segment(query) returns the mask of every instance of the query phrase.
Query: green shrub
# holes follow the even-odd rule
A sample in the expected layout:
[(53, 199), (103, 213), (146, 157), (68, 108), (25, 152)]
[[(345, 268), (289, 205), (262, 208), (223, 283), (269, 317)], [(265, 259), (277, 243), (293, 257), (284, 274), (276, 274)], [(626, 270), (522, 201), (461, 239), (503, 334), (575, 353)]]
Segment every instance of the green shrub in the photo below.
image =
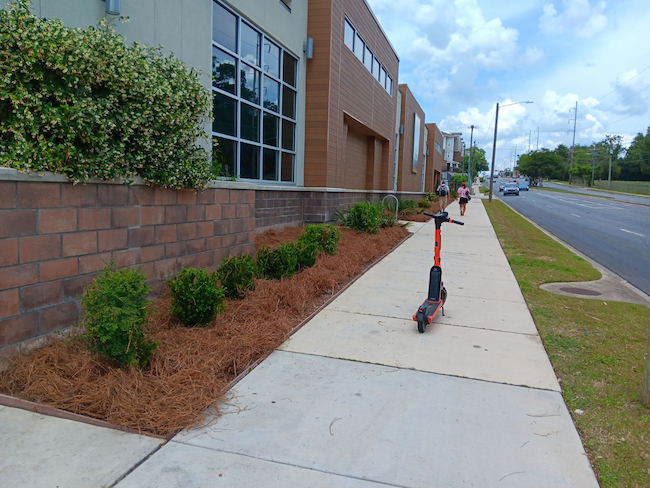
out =
[(314, 266), (318, 255), (320, 251), (318, 244), (315, 242), (309, 242), (299, 241), (295, 244), (297, 256), (297, 266), (296, 270), (299, 271)]
[(257, 266), (261, 276), (268, 279), (280, 279), (284, 277), (289, 277), (295, 274), (298, 264), (298, 255), (296, 245), (292, 243), (281, 243), (278, 247), (271, 249), (265, 246), (258, 250), (257, 257)]
[(159, 343), (145, 340), (144, 330), (149, 312), (149, 304), (146, 298), (150, 290), (145, 282), (146, 278), (141, 272), (131, 269), (115, 270), (112, 263), (99, 273), (94, 282), (85, 289), (85, 293), (81, 300), (85, 313), (84, 325), (87, 331), (87, 337), (90, 348), (103, 357), (124, 367), (130, 365), (143, 368), (147, 363)]
[(380, 227), (383, 213), (381, 205), (373, 204), (369, 202), (358, 202), (346, 211), (337, 213), (339, 218), (345, 226), (350, 228), (358, 232), (372, 233), (376, 233)]
[(426, 199), (430, 202), (431, 202), (435, 201), (438, 197), (436, 193), (434, 192), (427, 192), (426, 195)]
[(430, 205), (430, 203), (428, 199), (422, 199), (417, 202), (418, 207), (423, 209), (427, 209)]
[(387, 209), (382, 209), (380, 220), (380, 227), (383, 228), (396, 226), (398, 224), (398, 220), (394, 212)]
[(454, 199), (457, 197), (457, 193), (458, 193), (456, 189), (451, 189), (450, 192), (450, 196), (453, 200)]
[(217, 272), (217, 276), (224, 290), (225, 296), (233, 298), (238, 298), (242, 296), (243, 292), (253, 288), (255, 283), (254, 279), (257, 272), (257, 267), (252, 257), (248, 255), (232, 256), (222, 263)]
[(210, 323), (218, 313), (226, 310), (223, 303), (224, 297), (224, 290), (218, 286), (216, 273), (209, 273), (205, 270), (192, 268), (184, 268), (175, 279), (169, 281), (170, 294), (172, 298), (171, 313), (187, 326), (204, 326)]
[(26, 171), (60, 173), (76, 183), (94, 177), (102, 180), (141, 177), (148, 183), (177, 188), (205, 186), (220, 169), (217, 160), (213, 169), (207, 150), (196, 142), (208, 137), (204, 129), (209, 120), (212, 103), (211, 91), (202, 86), (197, 70), (187, 70), (183, 62), (155, 48), (135, 43), (128, 46), (104, 18), (97, 27), (69, 28), (56, 18), (38, 18), (31, 14), (29, 0), (19, 0), (0, 10), (0, 165)]
[(460, 186), (462, 182), (468, 182), (468, 175), (466, 174), (456, 174), (452, 177), (451, 182), (454, 183), (456, 188)]
[(341, 230), (335, 226), (326, 224), (311, 224), (306, 226), (305, 230), (299, 239), (299, 242), (310, 243), (316, 243), (320, 251), (322, 251), (332, 255), (336, 254), (338, 244), (342, 235)]

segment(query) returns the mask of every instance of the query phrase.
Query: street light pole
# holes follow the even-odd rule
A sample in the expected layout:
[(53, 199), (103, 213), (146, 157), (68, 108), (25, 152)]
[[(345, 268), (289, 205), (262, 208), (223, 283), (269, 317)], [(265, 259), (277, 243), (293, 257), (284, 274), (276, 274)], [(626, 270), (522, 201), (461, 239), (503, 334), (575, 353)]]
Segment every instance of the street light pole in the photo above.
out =
[[(489, 198), (489, 202), (493, 201), (492, 200), (493, 192), (493, 180), (495, 161), (496, 150), (497, 136), (498, 120), (499, 108), (499, 103), (497, 103), (496, 106), (495, 127), (494, 132), (493, 148), (491, 168), (490, 179)], [(529, 104), (534, 103), (531, 101), (524, 101), (520, 102), (516, 102), (505, 105), (502, 107), (519, 104)]]
[(493, 144), (493, 150), (492, 157), (490, 178), (489, 197), (489, 202), (493, 201), (492, 200), (493, 194), (493, 180), (495, 161), (496, 148), (497, 136), (498, 116), (499, 112), (499, 103), (496, 104), (495, 126)]
[(472, 125), (469, 127), (471, 128), (470, 145), (470, 150), (468, 166), (468, 183), (470, 194), (472, 194), (472, 190), (473, 188), (472, 184), (471, 167), (472, 160), (473, 146), (473, 131), (475, 127), (476, 126)]

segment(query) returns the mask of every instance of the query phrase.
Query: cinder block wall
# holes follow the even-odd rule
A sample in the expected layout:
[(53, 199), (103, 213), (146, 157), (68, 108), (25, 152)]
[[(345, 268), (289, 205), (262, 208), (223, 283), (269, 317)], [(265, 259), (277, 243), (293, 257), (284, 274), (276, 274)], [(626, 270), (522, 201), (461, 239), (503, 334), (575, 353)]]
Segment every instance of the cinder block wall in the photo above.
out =
[(78, 297), (100, 269), (113, 260), (117, 267), (139, 267), (147, 277), (155, 292), (161, 289), (165, 280), (185, 267), (214, 268), (227, 256), (254, 252), (255, 220), (255, 189), (208, 189), (201, 192), (109, 184), (74, 185), (70, 183), (50, 182), (0, 181), (0, 357), (17, 352), (17, 344), (27, 342), (78, 321), (80, 313)]

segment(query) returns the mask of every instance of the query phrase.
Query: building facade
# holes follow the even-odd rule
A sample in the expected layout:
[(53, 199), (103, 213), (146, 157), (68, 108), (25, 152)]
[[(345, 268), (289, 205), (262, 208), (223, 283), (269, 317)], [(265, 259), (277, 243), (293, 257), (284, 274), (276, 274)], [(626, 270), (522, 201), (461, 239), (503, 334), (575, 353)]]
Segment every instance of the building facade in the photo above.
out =
[(446, 171), (446, 163), (443, 152), (444, 138), (436, 123), (428, 123), (424, 125), (428, 131), (427, 144), (428, 153), (427, 158), (425, 180), (425, 192), (434, 192), (441, 182), (442, 178), (442, 173)]
[(400, 121), (402, 134), (399, 139), (399, 152), (397, 186), (397, 191), (406, 191), (417, 192), (421, 191), (425, 150), (425, 114), (407, 84), (402, 84), (398, 86), (401, 94)]
[(397, 108), (397, 84), (399, 61), (396, 53), (365, 0), (309, 0), (308, 37), (313, 39), (313, 58), (307, 62), (307, 97), (305, 127), (306, 141), (304, 186), (372, 190), (391, 189), (394, 163), (395, 115)]
[(462, 138), (462, 133), (458, 132), (443, 132), (444, 142), (444, 158), (447, 164), (447, 171), (458, 172), (464, 153), (464, 142)]

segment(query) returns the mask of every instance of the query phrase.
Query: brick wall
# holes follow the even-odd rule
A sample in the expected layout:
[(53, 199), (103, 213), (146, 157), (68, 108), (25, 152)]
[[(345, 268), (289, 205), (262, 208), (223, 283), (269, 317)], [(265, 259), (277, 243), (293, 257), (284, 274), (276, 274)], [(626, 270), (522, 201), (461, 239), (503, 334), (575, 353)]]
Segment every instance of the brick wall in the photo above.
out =
[[(256, 232), (261, 233), (267, 230), (281, 230), (287, 227), (299, 225), (306, 223), (325, 223), (335, 221), (337, 211), (347, 209), (355, 203), (363, 201), (376, 201), (382, 199), (388, 192), (329, 191), (325, 190), (299, 190), (291, 191), (257, 190), (255, 212)], [(395, 195), (399, 198), (418, 200), (424, 196), (420, 193), (401, 192)]]
[(254, 252), (255, 218), (255, 189), (209, 189), (198, 192), (146, 187), (103, 184), (73, 185), (69, 183), (49, 182), (0, 181), (0, 355), (6, 355), (17, 349), (17, 344), (44, 335), (71, 324), (79, 319), (80, 310), (77, 298), (99, 270), (112, 260), (119, 267), (139, 267), (155, 291), (161, 291), (165, 280), (185, 267), (214, 268), (230, 255)]

